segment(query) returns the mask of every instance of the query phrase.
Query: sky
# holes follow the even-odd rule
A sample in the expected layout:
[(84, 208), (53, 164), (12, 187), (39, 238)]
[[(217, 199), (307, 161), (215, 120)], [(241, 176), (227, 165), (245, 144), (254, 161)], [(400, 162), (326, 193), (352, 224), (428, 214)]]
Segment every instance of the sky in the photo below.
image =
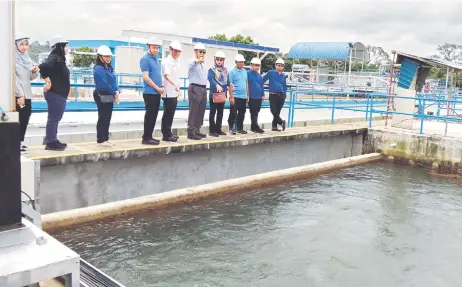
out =
[(40, 1), (30, 0), (16, 0), (16, 30), (28, 34), (35, 40), (43, 41), (48, 40), (55, 34), (60, 34), (69, 39), (122, 39), (122, 29), (164, 33), (206, 38), (217, 33), (224, 33), (229, 36), (240, 34), (254, 38), (260, 45), (280, 48), (284, 52), (288, 52), (291, 46), (297, 42), (361, 42), (366, 45), (381, 46), (388, 52), (395, 50), (423, 56), (435, 55), (437, 46), (445, 43), (462, 44), (462, 0), (369, 0), (277, 0), (213, 0), (116, 1), (98, 0), (87, 1), (81, 0)]

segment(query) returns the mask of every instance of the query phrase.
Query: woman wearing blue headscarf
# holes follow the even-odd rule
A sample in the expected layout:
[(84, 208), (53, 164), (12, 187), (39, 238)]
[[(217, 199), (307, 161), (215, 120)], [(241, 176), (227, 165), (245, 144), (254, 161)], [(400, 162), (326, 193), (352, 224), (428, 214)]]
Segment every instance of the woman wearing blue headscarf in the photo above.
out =
[(38, 67), (33, 64), (31, 59), (28, 54), (30, 37), (17, 34), (15, 38), (16, 54), (16, 105), (16, 109), (19, 114), (20, 131), (21, 141), (21, 152), (25, 152), (27, 148), (24, 144), (24, 140), (28, 124), (31, 116), (32, 108), (31, 100), (32, 98), (32, 94), (31, 81), (37, 77)]

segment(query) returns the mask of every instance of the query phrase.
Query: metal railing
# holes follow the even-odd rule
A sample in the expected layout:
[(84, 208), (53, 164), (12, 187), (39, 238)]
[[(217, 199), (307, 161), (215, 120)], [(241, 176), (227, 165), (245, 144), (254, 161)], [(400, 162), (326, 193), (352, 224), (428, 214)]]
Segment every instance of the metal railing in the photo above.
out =
[[(444, 134), (446, 137), (448, 130), (448, 123), (453, 122), (457, 123), (462, 122), (462, 112), (460, 116), (457, 112), (462, 110), (458, 108), (462, 103), (462, 98), (459, 94), (455, 95), (441, 94), (437, 95), (425, 93), (419, 93), (414, 97), (390, 95), (385, 93), (360, 93), (365, 96), (365, 101), (358, 102), (356, 105), (350, 106), (343, 104), (339, 97), (344, 98), (343, 96), (355, 94), (351, 92), (332, 92), (316, 91), (315, 94), (323, 94), (331, 96), (331, 100), (329, 105), (319, 105), (318, 103), (302, 101), (298, 100), (299, 95), (305, 95), (315, 92), (308, 90), (303, 91), (293, 91), (290, 93), (289, 104), (288, 127), (293, 127), (296, 110), (318, 108), (331, 109), (331, 123), (335, 124), (335, 114), (337, 110), (347, 110), (364, 113), (364, 117), (368, 122), (369, 127), (372, 128), (374, 114), (386, 115), (388, 124), (388, 116), (399, 115), (410, 117), (404, 120), (418, 120), (419, 124), (418, 129), (420, 134), (424, 134), (424, 125), (426, 121), (436, 121), (445, 123)], [(416, 103), (415, 108), (416, 112), (400, 112), (392, 109), (392, 105), (386, 103), (393, 103), (395, 99), (401, 99), (414, 101)], [(437, 107), (437, 112), (428, 112), (429, 108), (436, 105)]]

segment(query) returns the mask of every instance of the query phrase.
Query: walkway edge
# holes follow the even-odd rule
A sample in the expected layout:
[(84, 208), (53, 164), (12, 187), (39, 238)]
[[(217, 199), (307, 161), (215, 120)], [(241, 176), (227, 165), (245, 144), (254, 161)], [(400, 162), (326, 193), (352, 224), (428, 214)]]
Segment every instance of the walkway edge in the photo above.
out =
[(124, 214), (131, 213), (151, 208), (182, 202), (186, 202), (205, 197), (221, 193), (234, 192), (240, 190), (255, 188), (308, 177), (325, 173), (334, 170), (363, 164), (381, 160), (381, 154), (377, 153), (368, 154), (352, 157), (292, 168), (269, 172), (240, 178), (227, 180), (193, 187), (166, 192), (130, 199), (77, 209), (47, 214), (42, 216), (42, 228), (47, 231), (62, 228)]

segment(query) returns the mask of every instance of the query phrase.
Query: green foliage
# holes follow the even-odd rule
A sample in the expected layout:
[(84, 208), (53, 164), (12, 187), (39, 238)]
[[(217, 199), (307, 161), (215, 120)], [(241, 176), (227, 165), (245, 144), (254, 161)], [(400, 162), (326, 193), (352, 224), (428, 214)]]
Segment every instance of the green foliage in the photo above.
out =
[[(258, 43), (255, 43), (252, 38), (248, 36), (246, 37), (240, 34), (238, 34), (230, 38), (229, 38), (224, 34), (217, 34), (208, 38), (212, 40), (223, 41), (238, 43), (247, 44), (258, 45)], [(239, 51), (239, 53), (243, 55), (246, 61), (245, 64), (250, 66), (250, 62), (252, 58), (256, 57), (257, 53), (253, 52), (245, 51)]]
[(51, 47), (50, 49), (48, 42), (46, 42), (43, 44), (37, 41), (33, 41), (30, 45), (28, 53), (30, 57), (34, 62), (38, 63), (38, 55), (42, 53), (49, 52), (51, 51)]
[[(96, 60), (95, 56), (87, 55), (73, 55), (73, 66), (78, 67), (90, 67), (90, 66), (93, 62), (95, 65), (96, 61)], [(77, 52), (93, 52), (95, 51), (91, 48), (87, 47), (81, 47), (76, 49)]]

